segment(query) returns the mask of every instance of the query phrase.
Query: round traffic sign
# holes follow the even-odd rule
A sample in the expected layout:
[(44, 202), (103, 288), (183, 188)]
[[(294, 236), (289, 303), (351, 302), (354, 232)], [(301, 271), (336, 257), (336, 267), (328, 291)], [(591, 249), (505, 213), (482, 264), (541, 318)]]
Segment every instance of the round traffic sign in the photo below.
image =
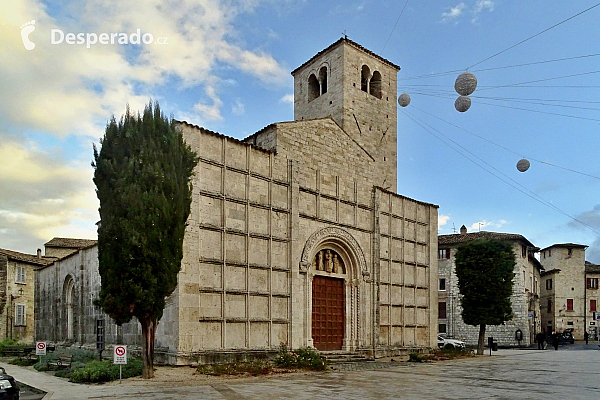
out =
[(117, 356), (123, 356), (125, 354), (126, 350), (123, 346), (118, 346), (115, 348), (115, 352)]
[(45, 349), (46, 345), (45, 342), (38, 342), (37, 344), (37, 348), (41, 350)]

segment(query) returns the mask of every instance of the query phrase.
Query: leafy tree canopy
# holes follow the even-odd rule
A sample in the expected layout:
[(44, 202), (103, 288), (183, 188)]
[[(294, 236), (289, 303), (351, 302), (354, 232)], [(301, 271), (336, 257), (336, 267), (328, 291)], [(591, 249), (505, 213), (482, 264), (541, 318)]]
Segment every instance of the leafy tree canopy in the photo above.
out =
[(463, 322), (470, 325), (499, 325), (512, 318), (511, 298), (513, 285), (514, 269), (516, 262), (511, 243), (506, 241), (492, 240), (485, 240), (465, 243), (458, 248), (455, 258), (456, 274), (458, 278), (458, 284), (461, 296)]

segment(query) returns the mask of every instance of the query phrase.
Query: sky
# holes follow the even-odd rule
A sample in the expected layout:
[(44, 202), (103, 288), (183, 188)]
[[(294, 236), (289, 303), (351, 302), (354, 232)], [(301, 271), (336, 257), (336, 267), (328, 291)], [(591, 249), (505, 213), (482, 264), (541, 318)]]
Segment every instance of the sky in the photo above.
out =
[[(598, 160), (600, 111), (600, 7), (596, 1), (550, 2), (546, 1), (468, 0), (325, 1), (305, 0), (148, 0), (141, 2), (112, 0), (63, 1), (3, 0), (0, 5), (0, 247), (32, 254), (53, 237), (95, 238), (98, 217), (92, 166), (93, 144), (98, 145), (108, 119), (122, 116), (126, 106), (139, 111), (153, 98), (168, 115), (240, 139), (271, 123), (293, 120), (293, 80), (290, 72), (344, 35), (401, 67), (398, 77), (398, 94), (409, 93), (412, 102), (405, 108), (398, 107), (398, 193), (418, 200), (439, 205), (439, 234), (451, 234), (464, 225), (471, 231), (484, 230), (522, 234), (539, 248), (569, 242), (589, 245), (586, 260), (600, 264), (600, 164)], [(456, 76), (468, 69), (479, 79), (469, 110), (461, 114), (454, 109)], [(532, 163), (527, 172), (519, 172), (515, 165), (523, 157)]]

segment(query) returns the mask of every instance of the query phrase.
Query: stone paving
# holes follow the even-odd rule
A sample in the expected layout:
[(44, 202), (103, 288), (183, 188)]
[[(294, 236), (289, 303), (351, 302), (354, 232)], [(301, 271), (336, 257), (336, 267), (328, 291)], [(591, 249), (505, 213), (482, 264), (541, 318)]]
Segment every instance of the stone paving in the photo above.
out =
[(557, 351), (550, 349), (544, 351), (530, 350), (501, 350), (490, 356), (421, 364), (400, 362), (383, 369), (305, 374), (295, 374), (247, 379), (223, 379), (195, 386), (154, 384), (138, 385), (125, 381), (121, 384), (99, 385), (76, 385), (48, 375), (1, 363), (16, 379), (49, 392), (44, 399), (128, 399), (133, 398), (156, 399), (269, 399), (396, 399), (400, 398), (413, 399), (587, 399), (600, 399), (600, 353), (597, 343), (589, 345), (564, 346)]

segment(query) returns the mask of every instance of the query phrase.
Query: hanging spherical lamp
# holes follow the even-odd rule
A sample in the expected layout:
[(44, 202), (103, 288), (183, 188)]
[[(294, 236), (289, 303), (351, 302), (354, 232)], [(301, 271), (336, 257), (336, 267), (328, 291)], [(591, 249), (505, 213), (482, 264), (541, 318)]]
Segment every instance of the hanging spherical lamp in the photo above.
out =
[(530, 162), (526, 159), (520, 159), (517, 164), (517, 168), (520, 172), (524, 172), (528, 170), (530, 166)]
[(409, 95), (410, 94), (404, 93), (400, 95), (398, 99), (398, 102), (401, 107), (405, 107), (409, 105), (411, 100), (411, 99)]
[(468, 110), (470, 108), (471, 104), (471, 99), (467, 96), (460, 96), (456, 99), (455, 104), (455, 109), (460, 112), (464, 112)]
[(455, 88), (456, 92), (462, 96), (467, 96), (473, 93), (477, 86), (477, 79), (474, 74), (468, 72), (464, 72), (458, 76), (455, 82)]

